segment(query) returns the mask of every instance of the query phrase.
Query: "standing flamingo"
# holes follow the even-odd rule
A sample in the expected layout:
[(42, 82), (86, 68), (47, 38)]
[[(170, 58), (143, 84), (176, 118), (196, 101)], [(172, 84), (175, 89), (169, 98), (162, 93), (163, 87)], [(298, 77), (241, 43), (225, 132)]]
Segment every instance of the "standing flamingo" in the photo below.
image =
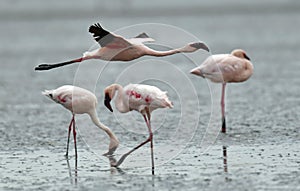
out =
[(236, 49), (231, 52), (231, 54), (221, 54), (213, 55), (209, 57), (198, 67), (191, 70), (191, 73), (209, 79), (213, 82), (218, 83), (222, 83), (221, 110), (222, 108), (222, 133), (226, 133), (225, 109), (225, 89), (226, 83), (234, 83), (246, 81), (253, 73), (253, 66), (251, 62), (249, 57), (247, 56), (245, 51), (240, 49)]
[(41, 93), (57, 103), (61, 104), (63, 106), (67, 109), (72, 112), (72, 118), (69, 126), (68, 133), (67, 147), (66, 156), (68, 156), (69, 143), (70, 137), (71, 127), (73, 126), (74, 145), (75, 149), (75, 157), (77, 160), (76, 132), (75, 127), (75, 114), (88, 114), (95, 125), (106, 132), (110, 138), (109, 151), (104, 155), (112, 155), (117, 148), (119, 144), (119, 142), (117, 138), (111, 130), (106, 126), (99, 121), (96, 110), (97, 102), (96, 96), (91, 92), (85, 89), (78, 87), (69, 85), (65, 85), (53, 90), (46, 90)]
[(110, 102), (118, 91), (115, 102), (116, 107), (118, 111), (122, 113), (126, 113), (133, 110), (140, 112), (143, 116), (149, 131), (149, 138), (122, 156), (115, 166), (119, 166), (124, 160), (128, 155), (150, 141), (151, 154), (152, 166), (152, 173), (154, 176), (154, 166), (153, 143), (153, 135), (151, 127), (151, 112), (159, 108), (164, 108), (168, 107), (170, 108), (174, 107), (167, 96), (167, 92), (163, 92), (158, 88), (154, 86), (139, 84), (130, 84), (124, 87), (118, 84), (113, 84), (105, 88), (105, 99), (104, 103), (107, 108), (112, 112), (113, 112)]
[(99, 48), (90, 52), (85, 52), (82, 57), (65, 62), (54, 64), (41, 64), (36, 67), (35, 66), (35, 70), (47, 70), (79, 62), (90, 59), (99, 59), (111, 61), (128, 61), (133, 60), (145, 55), (158, 56), (156, 57), (166, 56), (182, 52), (193, 52), (199, 49), (203, 49), (209, 51), (208, 47), (202, 42), (190, 43), (183, 47), (166, 51), (157, 51), (152, 49), (148, 47), (143, 44), (145, 42), (153, 42), (154, 40), (144, 33), (142, 33), (134, 38), (128, 39), (123, 38), (122, 36), (116, 35), (103, 29), (99, 23), (94, 24), (89, 27), (89, 32), (93, 34), (94, 39), (99, 43), (102, 48)]

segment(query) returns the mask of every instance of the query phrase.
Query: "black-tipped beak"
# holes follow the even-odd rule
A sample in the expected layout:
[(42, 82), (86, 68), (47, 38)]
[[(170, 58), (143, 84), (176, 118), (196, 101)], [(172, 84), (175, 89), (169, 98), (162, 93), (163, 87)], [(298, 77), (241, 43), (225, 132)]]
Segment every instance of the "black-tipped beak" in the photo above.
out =
[(206, 50), (208, 53), (210, 51), (208, 47), (205, 43), (201, 42), (197, 42), (197, 43), (190, 44), (190, 46), (194, 47), (194, 48)]
[(251, 59), (245, 54), (244, 53), (244, 57), (250, 61)]
[(202, 76), (202, 75), (201, 71), (197, 68), (196, 68), (192, 70), (191, 69), (190, 73), (198, 76)]
[(113, 110), (110, 103), (111, 99), (108, 93), (105, 94), (104, 104), (112, 113), (113, 111)]

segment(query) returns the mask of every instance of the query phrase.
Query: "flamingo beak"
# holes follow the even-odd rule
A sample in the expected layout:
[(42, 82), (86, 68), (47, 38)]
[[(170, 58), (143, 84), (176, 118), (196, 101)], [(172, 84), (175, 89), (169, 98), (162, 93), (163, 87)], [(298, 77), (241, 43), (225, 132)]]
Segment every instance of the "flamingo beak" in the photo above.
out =
[(245, 53), (244, 56), (246, 59), (250, 61), (250, 59)]
[(111, 99), (108, 93), (105, 94), (104, 104), (112, 113), (113, 111), (113, 110), (110, 103)]
[(197, 68), (193, 69), (190, 71), (190, 73), (198, 76), (202, 76), (202, 75), (201, 71)]
[(202, 49), (208, 51), (206, 52), (210, 52), (209, 48), (208, 47), (205, 43), (201, 42), (196, 42), (198, 43), (193, 43), (189, 45), (197, 49)]

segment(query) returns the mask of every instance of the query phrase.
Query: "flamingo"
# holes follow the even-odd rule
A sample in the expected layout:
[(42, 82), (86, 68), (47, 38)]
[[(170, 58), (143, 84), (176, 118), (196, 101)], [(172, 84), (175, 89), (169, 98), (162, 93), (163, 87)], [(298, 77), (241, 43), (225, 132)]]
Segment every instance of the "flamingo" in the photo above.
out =
[(69, 144), (70, 136), (70, 132), (73, 125), (73, 132), (74, 140), (75, 154), (76, 162), (77, 160), (77, 151), (76, 141), (75, 118), (75, 114), (88, 114), (95, 125), (106, 132), (110, 139), (109, 150), (105, 155), (112, 155), (117, 148), (119, 144), (119, 140), (111, 130), (106, 126), (100, 122), (97, 113), (96, 109), (97, 103), (97, 99), (95, 95), (91, 92), (85, 89), (78, 87), (70, 85), (65, 85), (56, 89), (43, 91), (42, 94), (48, 97), (52, 100), (59, 104), (60, 104), (72, 113), (72, 118), (68, 130), (68, 136), (67, 145), (66, 158), (68, 155)]
[(68, 61), (60, 63), (52, 64), (41, 64), (36, 67), (35, 66), (35, 70), (47, 70), (79, 62), (86, 60), (93, 59), (99, 59), (111, 61), (128, 61), (133, 60), (145, 55), (158, 56), (156, 57), (166, 56), (182, 52), (193, 52), (199, 49), (203, 49), (209, 51), (208, 47), (202, 42), (198, 42), (187, 44), (186, 46), (179, 48), (166, 51), (157, 51), (150, 48), (144, 45), (143, 43), (147, 42), (151, 42), (155, 41), (146, 34), (147, 33), (142, 33), (135, 37), (130, 39), (126, 39), (121, 36), (114, 34), (103, 29), (99, 23), (94, 24), (89, 27), (89, 32), (92, 33), (94, 38), (99, 44), (103, 48), (99, 48), (90, 52), (85, 52), (82, 57)]
[(240, 49), (235, 49), (229, 54), (222, 54), (212, 55), (205, 60), (199, 67), (197, 67), (190, 71), (191, 73), (201, 77), (210, 79), (213, 82), (218, 83), (222, 83), (221, 109), (222, 111), (222, 130), (221, 128), (222, 133), (226, 133), (225, 109), (225, 88), (227, 83), (236, 83), (243, 82), (249, 79), (253, 72), (253, 66), (249, 58), (244, 50)]
[(173, 105), (168, 98), (167, 93), (162, 91), (158, 88), (154, 86), (147, 85), (141, 84), (130, 84), (124, 87), (118, 84), (113, 84), (105, 88), (104, 92), (105, 94), (105, 98), (104, 103), (107, 108), (112, 112), (113, 112), (110, 102), (118, 91), (115, 101), (115, 105), (118, 111), (122, 113), (126, 113), (133, 110), (137, 111), (142, 114), (148, 128), (149, 134), (149, 138), (128, 152), (124, 154), (116, 164), (116, 167), (120, 165), (128, 155), (150, 141), (151, 156), (152, 168), (152, 175), (154, 175), (154, 166), (153, 143), (153, 135), (151, 125), (151, 112), (159, 108), (173, 108)]

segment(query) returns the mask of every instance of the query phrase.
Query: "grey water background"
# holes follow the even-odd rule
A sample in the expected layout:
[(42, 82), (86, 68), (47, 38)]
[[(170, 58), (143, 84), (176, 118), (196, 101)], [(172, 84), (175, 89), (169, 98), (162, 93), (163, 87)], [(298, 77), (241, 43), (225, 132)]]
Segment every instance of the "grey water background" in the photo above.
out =
[[(300, 3), (296, 1), (216, 1), (160, 1), (156, 0), (145, 2), (135, 0), (117, 1), (28, 1), (0, 1), (1, 44), (0, 97), (0, 190), (7, 190), (121, 190), (184, 190), (300, 190), (299, 127), (300, 107), (299, 90), (300, 52), (299, 43)], [(254, 75), (244, 84), (231, 84), (227, 86), (226, 102), (228, 131), (226, 135), (220, 134), (208, 150), (200, 152), (200, 144), (209, 120), (211, 103), (208, 82), (195, 76), (188, 76), (197, 90), (199, 100), (191, 97), (185, 101), (194, 104), (199, 101), (200, 107), (199, 125), (187, 148), (167, 162), (156, 168), (156, 176), (152, 177), (149, 169), (137, 168), (124, 165), (121, 172), (109, 166), (109, 161), (101, 159), (80, 137), (78, 144), (79, 162), (75, 172), (73, 152), (71, 149), (69, 163), (64, 157), (68, 123), (70, 119), (70, 113), (43, 97), (40, 92), (45, 89), (55, 88), (64, 84), (73, 84), (76, 80), (85, 78), (80, 83), (87, 86), (89, 81), (94, 78), (92, 65), (103, 67), (106, 62), (94, 61), (80, 65), (88, 74), (81, 77), (78, 73), (78, 64), (47, 72), (36, 72), (32, 69), (39, 63), (60, 61), (79, 56), (95, 44), (87, 30), (88, 26), (95, 22), (99, 22), (107, 29), (113, 31), (124, 27), (142, 23), (162, 23), (176, 26), (194, 35), (208, 44), (213, 53), (227, 53), (236, 47), (246, 50), (254, 65)], [(132, 146), (146, 138), (146, 134), (133, 135), (120, 128), (120, 124), (102, 105), (102, 92), (104, 87), (114, 80), (115, 75), (134, 62), (128, 63), (109, 64), (107, 72), (101, 73), (102, 84), (97, 85), (96, 92), (99, 102), (98, 114), (103, 122), (111, 127), (125, 144)], [(184, 72), (188, 74), (193, 65), (182, 55), (175, 55), (164, 59), (177, 65)], [(171, 128), (160, 131), (155, 137), (156, 144), (166, 141), (161, 134), (170, 132), (177, 121), (165, 120), (165, 126)], [(199, 65), (208, 54), (199, 51), (189, 55), (197, 60)], [(166, 37), (169, 41), (176, 39), (170, 46), (178, 46), (179, 36), (171, 33)], [(224, 167), (223, 146), (227, 146), (227, 173)], [(192, 123), (193, 116), (197, 111), (191, 109), (185, 117)], [(164, 35), (153, 33), (157, 42), (163, 42)], [(175, 108), (173, 113), (170, 109), (167, 114), (177, 116), (180, 111)], [(139, 114), (133, 113), (138, 122), (126, 122), (142, 124)], [(129, 35), (133, 36), (142, 31), (132, 31)], [(150, 156), (144, 155), (145, 162), (150, 160)], [(94, 144), (101, 139), (96, 139), (89, 144)], [(182, 80), (173, 82), (180, 85)], [(80, 129), (83, 123), (78, 123)], [(173, 142), (175, 147), (180, 146)]]

